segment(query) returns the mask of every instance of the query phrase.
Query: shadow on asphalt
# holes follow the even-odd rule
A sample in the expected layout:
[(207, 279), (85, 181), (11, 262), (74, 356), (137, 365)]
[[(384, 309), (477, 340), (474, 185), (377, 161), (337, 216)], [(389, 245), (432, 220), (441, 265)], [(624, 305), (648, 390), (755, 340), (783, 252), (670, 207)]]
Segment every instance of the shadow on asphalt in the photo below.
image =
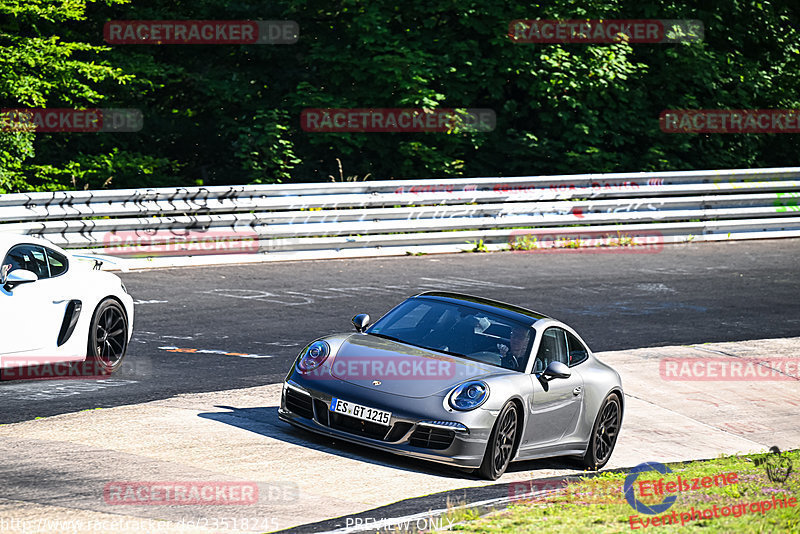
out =
[[(481, 479), (467, 470), (397, 455), (321, 435), (295, 427), (278, 419), (277, 406), (253, 408), (240, 408), (218, 405), (214, 407), (227, 411), (200, 413), (198, 417), (229, 425), (287, 443), (358, 461), (405, 471), (416, 472), (447, 478), (473, 480)], [(577, 464), (566, 459), (556, 458), (555, 459), (533, 460), (512, 463), (508, 469), (507, 473), (530, 472), (534, 478), (537, 470), (568, 469), (581, 470)]]
[(405, 471), (420, 472), (436, 476), (451, 478), (474, 479), (467, 471), (395, 455), (360, 445), (339, 440), (294, 427), (278, 419), (277, 406), (256, 408), (237, 408), (229, 406), (214, 406), (228, 411), (198, 414), (199, 417), (216, 421), (291, 444), (358, 461)]

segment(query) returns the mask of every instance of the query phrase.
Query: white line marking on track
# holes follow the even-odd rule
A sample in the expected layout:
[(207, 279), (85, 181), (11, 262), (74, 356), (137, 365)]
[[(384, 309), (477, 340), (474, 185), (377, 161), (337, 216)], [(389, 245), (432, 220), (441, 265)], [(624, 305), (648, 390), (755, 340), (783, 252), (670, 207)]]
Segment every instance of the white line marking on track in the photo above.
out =
[(285, 290), (274, 292), (251, 289), (220, 288), (200, 292), (207, 294), (250, 300), (255, 300), (289, 306), (296, 306), (316, 303), (316, 299), (332, 299), (366, 293), (388, 293), (413, 294), (420, 291), (436, 289), (443, 290), (448, 290), (468, 288), (496, 288), (523, 289), (525, 287), (498, 283), (486, 280), (477, 280), (459, 277), (451, 277), (439, 279), (423, 277), (418, 284), (385, 285), (380, 287), (370, 286), (310, 288), (307, 292)]
[(467, 278), (455, 277), (445, 278), (440, 280), (424, 277), (419, 279), (435, 283), (438, 287), (442, 287), (442, 285), (453, 285), (458, 286), (458, 285), (470, 287), (491, 287), (517, 289), (525, 289), (524, 287), (497, 283), (486, 280), (475, 280)]

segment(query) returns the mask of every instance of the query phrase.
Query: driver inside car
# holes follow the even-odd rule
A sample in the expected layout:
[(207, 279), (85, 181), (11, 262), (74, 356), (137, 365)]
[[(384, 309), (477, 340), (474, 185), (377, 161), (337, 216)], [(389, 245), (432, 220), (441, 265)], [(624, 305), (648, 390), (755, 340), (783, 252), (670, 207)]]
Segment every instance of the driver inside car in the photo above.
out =
[(527, 362), (526, 353), (530, 338), (530, 333), (529, 329), (516, 326), (512, 326), (509, 342), (510, 347), (503, 344), (498, 344), (498, 348), (501, 353), (501, 365), (505, 368), (522, 372)]

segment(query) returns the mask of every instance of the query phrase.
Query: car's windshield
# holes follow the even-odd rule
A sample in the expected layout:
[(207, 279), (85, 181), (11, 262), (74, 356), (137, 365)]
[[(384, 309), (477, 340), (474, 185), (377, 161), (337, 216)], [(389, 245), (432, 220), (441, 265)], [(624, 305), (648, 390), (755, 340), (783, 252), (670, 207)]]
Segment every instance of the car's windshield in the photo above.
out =
[(526, 324), (498, 315), (460, 304), (424, 299), (409, 299), (392, 310), (372, 326), (367, 333), (421, 347), (447, 353), (511, 370), (524, 371), (536, 332)]

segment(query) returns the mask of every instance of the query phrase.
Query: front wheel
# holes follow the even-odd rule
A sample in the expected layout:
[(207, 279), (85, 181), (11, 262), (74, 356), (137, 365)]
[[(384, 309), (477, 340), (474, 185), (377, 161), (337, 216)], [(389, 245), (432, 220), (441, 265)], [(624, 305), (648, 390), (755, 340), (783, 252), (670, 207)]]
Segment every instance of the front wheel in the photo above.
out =
[(581, 460), (583, 466), (592, 470), (599, 470), (608, 462), (615, 446), (621, 424), (621, 407), (619, 399), (616, 394), (611, 394), (605, 400), (599, 411), (598, 415), (592, 430), (592, 434), (587, 451)]
[(126, 353), (128, 342), (128, 326), (127, 319), (124, 309), (116, 300), (109, 298), (102, 301), (96, 310), (91, 322), (89, 332), (87, 361), (97, 366), (101, 374), (111, 374), (119, 368)]
[(514, 444), (517, 435), (518, 421), (517, 406), (513, 403), (509, 403), (504, 406), (497, 419), (491, 434), (482, 463), (478, 471), (481, 477), (490, 480), (496, 480), (504, 473), (510, 463), (513, 452)]

